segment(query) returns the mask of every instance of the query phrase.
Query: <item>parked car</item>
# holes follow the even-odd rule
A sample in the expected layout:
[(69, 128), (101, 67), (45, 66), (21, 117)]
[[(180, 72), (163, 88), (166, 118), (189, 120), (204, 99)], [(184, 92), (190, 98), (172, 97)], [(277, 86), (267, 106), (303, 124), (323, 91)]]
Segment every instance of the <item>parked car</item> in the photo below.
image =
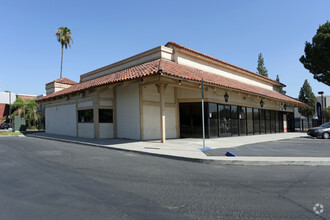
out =
[(0, 125), (0, 129), (6, 129), (10, 128), (10, 124), (8, 123), (3, 123)]
[(318, 127), (315, 127), (308, 130), (307, 134), (313, 137), (317, 137), (318, 139), (318, 137), (322, 138), (327, 139), (330, 137), (330, 122), (326, 122), (328, 123), (323, 124)]

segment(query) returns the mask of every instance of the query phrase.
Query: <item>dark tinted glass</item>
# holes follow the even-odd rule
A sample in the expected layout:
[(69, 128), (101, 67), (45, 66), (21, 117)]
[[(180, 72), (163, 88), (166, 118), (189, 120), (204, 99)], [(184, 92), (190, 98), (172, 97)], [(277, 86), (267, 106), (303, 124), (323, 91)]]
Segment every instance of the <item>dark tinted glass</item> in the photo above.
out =
[(246, 111), (247, 119), (247, 126), (248, 134), (251, 135), (253, 134), (253, 113), (252, 108), (247, 108), (247, 113)]
[(217, 108), (217, 104), (213, 103), (208, 103), (208, 120), (209, 118), (208, 125), (208, 131), (209, 137), (218, 137), (218, 125)]
[(201, 103), (180, 103), (179, 107), (180, 119), (180, 137), (184, 138), (189, 137), (194, 137), (198, 138), (202, 137), (202, 112)]
[(259, 134), (260, 132), (259, 116), (259, 109), (253, 109), (253, 113), (254, 129), (254, 134)]
[(227, 136), (231, 136), (231, 127), (230, 106), (228, 105), (218, 105), (219, 117), (219, 132), (220, 130), (219, 136), (223, 137)]
[(264, 134), (266, 130), (265, 125), (265, 110), (261, 109), (259, 110), (260, 114), (260, 130), (261, 134)]
[(113, 123), (113, 110), (111, 109), (99, 109), (99, 122), (102, 123)]
[(265, 110), (265, 114), (266, 128), (266, 133), (271, 133), (271, 123), (270, 112), (269, 110)]
[(275, 119), (276, 133), (279, 133), (280, 132), (279, 123), (279, 112), (277, 111), (275, 111)]
[(247, 132), (246, 125), (247, 127), (246, 122), (246, 117), (247, 119), (246, 112), (246, 108), (244, 107), (239, 106), (238, 108), (239, 114), (239, 123), (240, 135), (242, 136), (246, 135)]
[(278, 116), (279, 128), (279, 132), (283, 132), (284, 131), (283, 128), (284, 130), (283, 125), (283, 112), (278, 112)]
[(270, 111), (271, 117), (271, 133), (275, 133), (276, 131), (275, 116), (275, 111)]
[(231, 106), (231, 130), (232, 136), (237, 136), (238, 134), (238, 107), (236, 106)]
[(93, 109), (89, 109), (87, 110), (78, 110), (78, 122), (83, 123), (92, 123), (93, 121)]

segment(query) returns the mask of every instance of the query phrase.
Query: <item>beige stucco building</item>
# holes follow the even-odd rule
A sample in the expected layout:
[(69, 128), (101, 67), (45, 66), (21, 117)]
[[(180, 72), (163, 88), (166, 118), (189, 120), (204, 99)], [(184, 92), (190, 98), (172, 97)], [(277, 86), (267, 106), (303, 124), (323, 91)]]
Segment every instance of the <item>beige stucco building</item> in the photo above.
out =
[(283, 132), (294, 130), (293, 108), (304, 104), (279, 92), (285, 85), (263, 76), (190, 49), (173, 42), (169, 42), (164, 46), (160, 46), (107, 66), (95, 70), (80, 76), (80, 82), (76, 83), (64, 78), (56, 80), (46, 85), (47, 96), (38, 99), (37, 101), (45, 104), (46, 129), (47, 133), (93, 138), (124, 138), (140, 140), (159, 139), (165, 142), (166, 138), (195, 137), (202, 137), (201, 90), (201, 82), (204, 82), (206, 136), (210, 138), (215, 137)]

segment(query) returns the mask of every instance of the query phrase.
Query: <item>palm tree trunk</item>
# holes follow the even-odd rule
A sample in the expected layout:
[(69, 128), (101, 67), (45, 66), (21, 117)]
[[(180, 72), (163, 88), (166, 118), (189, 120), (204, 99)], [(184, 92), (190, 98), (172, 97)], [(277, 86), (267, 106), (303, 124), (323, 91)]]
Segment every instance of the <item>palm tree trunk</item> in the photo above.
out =
[(60, 78), (62, 78), (62, 71), (63, 57), (63, 46), (65, 45), (62, 45), (61, 59), (61, 67), (60, 74)]

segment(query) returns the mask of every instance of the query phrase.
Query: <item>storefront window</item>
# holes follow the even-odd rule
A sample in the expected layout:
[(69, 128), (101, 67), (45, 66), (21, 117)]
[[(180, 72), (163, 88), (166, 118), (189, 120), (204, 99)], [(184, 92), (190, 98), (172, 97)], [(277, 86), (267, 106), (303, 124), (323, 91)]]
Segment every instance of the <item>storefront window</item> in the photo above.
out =
[(240, 133), (238, 133), (242, 136), (246, 135), (247, 133), (247, 131), (246, 126), (247, 128), (246, 119), (246, 107), (242, 107), (240, 106), (238, 107), (239, 117), (239, 125)]
[[(205, 131), (206, 137), (210, 138), (232, 136), (240, 136), (257, 134), (274, 133), (283, 132), (283, 112), (239, 106), (235, 106), (206, 102), (205, 105)], [(201, 103), (179, 103), (180, 121), (180, 137), (184, 138), (189, 137), (202, 138), (202, 120)], [(113, 118), (111, 109), (100, 109), (99, 114), (100, 122), (108, 122), (112, 123)]]
[(238, 120), (238, 107), (236, 106), (231, 106), (231, 130), (232, 136), (238, 136), (239, 127), (238, 126), (239, 121)]
[(93, 109), (89, 109), (85, 110), (78, 110), (78, 122), (81, 123), (93, 123)]
[(189, 137), (198, 138), (202, 137), (202, 118), (201, 103), (180, 103), (179, 107), (180, 117), (180, 136), (181, 138), (185, 138)]
[(265, 123), (265, 110), (261, 109), (259, 110), (260, 114), (260, 132), (261, 134), (265, 134), (266, 130)]
[(219, 135), (220, 137), (224, 137), (231, 136), (231, 119), (230, 112), (231, 114), (230, 106), (228, 105), (218, 105), (219, 117)]
[(248, 135), (252, 135), (253, 133), (253, 109), (251, 108), (247, 108), (247, 125)]
[(279, 132), (284, 132), (283, 123), (283, 112), (278, 112), (278, 116), (279, 128)]
[(276, 129), (275, 118), (275, 111), (270, 111), (271, 115), (271, 133), (276, 133)]
[(276, 133), (279, 133), (280, 132), (279, 125), (279, 112), (275, 111), (275, 119)]
[(111, 109), (99, 109), (99, 123), (113, 123), (113, 110)]
[(254, 134), (260, 134), (260, 126), (259, 113), (259, 109), (255, 109), (254, 107), (253, 112), (253, 121), (254, 125), (253, 123)]
[(266, 133), (271, 133), (271, 123), (270, 112), (269, 110), (265, 110), (265, 115), (266, 129)]
[(211, 137), (218, 137), (218, 121), (217, 112), (218, 114), (217, 108), (217, 104), (213, 103), (208, 103), (208, 120), (209, 120), (207, 124), (208, 124), (208, 136)]

